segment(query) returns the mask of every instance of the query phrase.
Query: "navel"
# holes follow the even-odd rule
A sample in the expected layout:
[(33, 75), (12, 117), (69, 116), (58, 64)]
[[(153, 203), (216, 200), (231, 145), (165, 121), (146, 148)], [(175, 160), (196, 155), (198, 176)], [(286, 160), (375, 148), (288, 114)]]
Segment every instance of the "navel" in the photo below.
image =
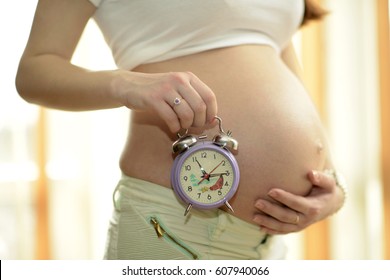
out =
[(316, 143), (316, 148), (317, 154), (321, 154), (323, 152), (324, 148), (323, 144), (321, 140), (317, 140)]

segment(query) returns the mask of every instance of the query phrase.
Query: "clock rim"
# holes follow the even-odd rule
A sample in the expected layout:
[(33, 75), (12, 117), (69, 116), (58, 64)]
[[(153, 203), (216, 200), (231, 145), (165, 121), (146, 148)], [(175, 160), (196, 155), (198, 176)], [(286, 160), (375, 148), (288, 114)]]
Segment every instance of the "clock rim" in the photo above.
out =
[[(195, 208), (202, 209), (212, 209), (217, 208), (223, 205), (233, 197), (236, 192), (238, 188), (240, 177), (240, 173), (238, 163), (236, 159), (232, 153), (228, 150), (219, 146), (211, 141), (202, 141), (193, 146), (186, 151), (180, 154), (175, 158), (174, 163), (172, 167), (171, 174), (171, 184), (174, 191), (179, 197), (183, 201), (190, 204)], [(220, 200), (212, 203), (207, 204), (194, 200), (187, 195), (181, 187), (180, 178), (180, 168), (186, 159), (199, 150), (213, 150), (221, 153), (227, 158), (231, 165), (235, 176), (233, 180), (232, 186), (228, 193)]]

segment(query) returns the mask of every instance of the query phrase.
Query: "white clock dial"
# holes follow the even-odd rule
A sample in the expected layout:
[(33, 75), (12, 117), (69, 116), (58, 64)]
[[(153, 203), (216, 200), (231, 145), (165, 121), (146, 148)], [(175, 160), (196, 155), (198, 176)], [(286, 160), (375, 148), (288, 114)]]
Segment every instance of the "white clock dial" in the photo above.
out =
[(229, 192), (233, 185), (235, 174), (231, 163), (225, 155), (215, 150), (209, 149), (201, 149), (189, 155), (184, 161), (180, 168), (180, 184), (183, 191), (190, 199), (205, 204), (209, 204), (217, 202), (225, 198), (225, 197)]

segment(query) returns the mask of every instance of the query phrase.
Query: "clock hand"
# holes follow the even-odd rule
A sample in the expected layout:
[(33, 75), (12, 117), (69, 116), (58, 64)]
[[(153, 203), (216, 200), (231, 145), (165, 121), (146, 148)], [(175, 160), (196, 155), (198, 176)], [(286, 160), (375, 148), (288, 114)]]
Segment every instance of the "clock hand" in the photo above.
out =
[(213, 172), (223, 163), (223, 159), (212, 171), (209, 171), (211, 172), (207, 174), (207, 173), (203, 176), (202, 181), (201, 179), (198, 183), (198, 185), (206, 179), (210, 179), (209, 178), (212, 173)]
[(211, 171), (210, 171), (209, 175), (210, 175), (221, 165), (224, 161), (223, 160)]
[(201, 165), (197, 159), (195, 159), (198, 164), (201, 171), (203, 175), (206, 175), (207, 173)]
[(226, 173), (219, 173), (209, 174), (209, 178), (212, 177), (220, 176), (224, 175), (228, 175), (228, 173), (224, 172)]

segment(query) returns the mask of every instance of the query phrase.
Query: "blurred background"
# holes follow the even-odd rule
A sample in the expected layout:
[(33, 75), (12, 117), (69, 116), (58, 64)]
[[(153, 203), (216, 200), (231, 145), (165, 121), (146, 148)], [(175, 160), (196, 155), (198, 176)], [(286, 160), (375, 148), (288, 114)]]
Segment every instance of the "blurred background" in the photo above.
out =
[[(17, 94), (14, 83), (18, 62), (28, 38), (37, 0), (13, 0), (3, 4), (0, 20), (1, 39), (0, 54), (0, 259), (101, 259), (104, 252), (106, 232), (112, 209), (111, 198), (112, 192), (120, 176), (118, 160), (127, 132), (127, 109), (104, 110), (93, 112), (71, 113), (45, 109), (25, 103)], [(331, 12), (325, 20), (305, 27), (295, 36), (294, 41), (304, 70), (307, 86), (328, 131), (335, 163), (340, 171), (344, 173), (349, 185), (348, 199), (344, 207), (338, 214), (299, 233), (290, 234), (285, 237), (289, 247), (288, 259), (390, 259), (390, 76), (389, 13), (388, 0), (321, 0), (322, 5)], [(73, 58), (73, 63), (93, 70), (116, 69), (111, 54), (94, 22), (90, 21)]]

